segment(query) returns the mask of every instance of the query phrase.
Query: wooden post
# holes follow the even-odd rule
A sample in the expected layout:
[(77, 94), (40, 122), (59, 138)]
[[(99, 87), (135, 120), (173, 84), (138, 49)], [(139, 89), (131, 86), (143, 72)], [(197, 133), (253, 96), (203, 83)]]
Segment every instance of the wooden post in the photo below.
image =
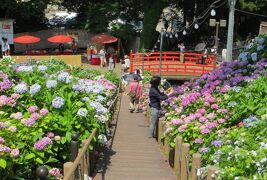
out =
[(194, 154), (193, 155), (192, 167), (191, 172), (191, 180), (197, 180), (197, 168), (198, 170), (201, 166), (201, 154), (197, 153), (196, 153)]
[(182, 141), (182, 137), (178, 136), (177, 138), (176, 136), (175, 145), (175, 154), (174, 159), (175, 157), (174, 164), (174, 171), (177, 176), (177, 179), (180, 180), (181, 178), (181, 153)]
[[(66, 162), (65, 164), (64, 162), (63, 171), (63, 175), (66, 175), (67, 173), (70, 169), (73, 164), (73, 162)], [(68, 180), (74, 180), (74, 173), (71, 178)]]
[[(81, 180), (84, 180), (85, 168), (84, 164), (85, 166), (85, 154), (84, 154), (80, 162), (79, 177)], [(79, 149), (79, 155), (81, 153), (82, 149)]]
[(158, 144), (159, 142), (162, 147), (161, 138), (163, 129), (161, 128), (163, 128), (163, 124), (161, 120), (159, 120), (158, 125), (158, 138), (157, 136), (158, 140)]
[[(166, 158), (169, 159), (170, 146), (166, 137), (164, 139), (164, 152), (166, 153), (164, 153)], [(165, 132), (167, 128), (165, 123), (164, 128), (164, 132)]]
[(190, 145), (188, 143), (184, 143), (182, 144), (181, 157), (181, 180), (186, 180), (188, 179), (189, 171), (188, 173), (189, 165), (189, 149)]
[(74, 162), (78, 154), (79, 146), (78, 138), (78, 134), (74, 133), (73, 135), (72, 133), (71, 139), (72, 137), (71, 146), (71, 161)]
[[(83, 162), (83, 168), (84, 174), (89, 176), (89, 170), (88, 169), (89, 163), (88, 150), (87, 150), (84, 155)], [(83, 147), (86, 141), (85, 140), (83, 142), (82, 141)]]
[(208, 170), (207, 180), (214, 180), (215, 178), (215, 174), (217, 173), (215, 173), (217, 170), (218, 169), (214, 166), (210, 166), (209, 165)]

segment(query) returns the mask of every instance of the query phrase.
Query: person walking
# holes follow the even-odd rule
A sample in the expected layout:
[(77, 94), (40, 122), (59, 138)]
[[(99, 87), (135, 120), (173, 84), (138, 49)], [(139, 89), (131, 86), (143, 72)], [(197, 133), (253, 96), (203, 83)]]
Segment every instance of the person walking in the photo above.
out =
[(173, 92), (173, 89), (172, 89), (167, 93), (160, 92), (159, 87), (159, 86), (161, 82), (161, 78), (158, 76), (153, 76), (150, 81), (151, 87), (149, 91), (149, 96), (150, 104), (149, 102), (150, 110), (150, 121), (149, 134), (148, 138), (153, 138), (156, 125), (157, 125), (159, 119), (161, 106), (161, 102), (162, 100), (166, 100)]
[(184, 43), (180, 43), (182, 44), (178, 44), (178, 48), (180, 49), (180, 62), (183, 63), (184, 61), (184, 56), (185, 48)]
[(133, 112), (138, 113), (139, 111), (139, 101), (141, 97), (142, 91), (142, 87), (139, 83), (138, 81), (138, 77), (136, 76), (134, 76), (134, 81), (131, 82), (129, 86), (129, 91), (128, 95), (130, 96), (130, 112), (133, 113)]
[(110, 71), (113, 71), (115, 67), (115, 64), (114, 59), (112, 53), (109, 58), (108, 64), (109, 62), (108, 67), (109, 72)]
[(8, 43), (8, 39), (3, 37), (2, 38), (1, 46), (2, 48), (2, 56), (8, 56), (9, 55), (10, 47)]
[(129, 55), (125, 55), (124, 57), (125, 67), (125, 73), (127, 73), (130, 68), (130, 60), (128, 56)]
[(104, 48), (103, 46), (99, 53), (100, 59), (100, 66), (103, 67), (106, 65), (106, 59), (104, 58), (106, 58), (105, 55), (106, 55), (105, 52)]

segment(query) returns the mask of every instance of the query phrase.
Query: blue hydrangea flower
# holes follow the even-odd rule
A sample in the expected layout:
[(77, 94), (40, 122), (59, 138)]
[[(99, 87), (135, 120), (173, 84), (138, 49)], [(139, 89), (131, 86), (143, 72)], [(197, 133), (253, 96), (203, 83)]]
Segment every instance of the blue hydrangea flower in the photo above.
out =
[(106, 99), (101, 95), (97, 95), (95, 99), (95, 101), (100, 102), (102, 102)]
[(58, 76), (58, 81), (62, 82), (66, 81), (67, 77), (69, 77), (69, 73), (65, 72), (61, 72)]
[(251, 57), (253, 61), (257, 61), (257, 53), (253, 53), (252, 52)]
[(262, 45), (257, 45), (257, 51), (260, 51), (264, 49), (264, 46)]
[(61, 97), (58, 96), (54, 98), (52, 102), (53, 107), (58, 109), (62, 107), (64, 104), (64, 99)]
[(86, 117), (88, 113), (87, 109), (85, 108), (80, 108), (77, 113), (78, 116), (82, 117)]
[(88, 97), (83, 97), (82, 100), (83, 101), (85, 102), (90, 100), (90, 98)]
[(247, 61), (249, 53), (247, 52), (242, 52), (241, 54), (240, 52), (239, 58), (243, 61)]
[(97, 114), (103, 114), (108, 112), (107, 108), (104, 107), (101, 103), (97, 102), (90, 102), (90, 106), (94, 108)]
[(17, 85), (14, 87), (14, 92), (20, 94), (26, 93), (28, 89), (28, 87), (26, 83), (21, 83)]
[(249, 118), (243, 120), (244, 125), (246, 128), (251, 127), (256, 127), (257, 123), (259, 120), (258, 118), (254, 116), (250, 116)]
[(240, 93), (240, 91), (242, 88), (243, 87), (235, 86), (231, 88), (232, 90), (238, 93), (239, 91)]
[(46, 87), (49, 88), (49, 89), (57, 86), (57, 81), (55, 80), (48, 80), (46, 83)]
[(38, 68), (38, 70), (43, 72), (47, 70), (47, 67), (44, 65), (40, 65), (36, 68)]
[(17, 70), (19, 72), (33, 72), (33, 67), (31, 66), (19, 66)]
[(212, 145), (216, 147), (220, 147), (221, 146), (223, 141), (221, 140), (215, 140), (211, 142)]
[(41, 88), (41, 85), (37, 84), (33, 84), (35, 85), (30, 86), (30, 93), (32, 96), (39, 92)]
[(256, 40), (259, 45), (263, 45), (265, 41), (265, 39), (261, 37), (257, 37)]

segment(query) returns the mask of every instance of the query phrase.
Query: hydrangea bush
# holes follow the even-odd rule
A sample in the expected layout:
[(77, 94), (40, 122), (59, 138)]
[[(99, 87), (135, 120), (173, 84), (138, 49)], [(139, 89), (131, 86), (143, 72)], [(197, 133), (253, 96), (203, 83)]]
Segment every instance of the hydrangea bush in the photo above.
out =
[[(0, 62), (0, 90), (1, 94), (0, 99), (0, 170), (1, 178), (12, 179), (17, 178), (34, 179), (35, 171), (39, 165), (46, 165), (50, 170), (50, 174), (55, 178), (61, 177), (62, 167), (62, 163), (68, 161), (69, 157), (69, 147), (72, 133), (77, 132), (80, 140), (87, 138), (90, 134), (93, 128), (97, 128), (100, 135), (105, 136), (106, 128), (106, 124), (110, 117), (110, 113), (107, 109), (111, 103), (115, 94), (117, 87), (114, 83), (101, 76), (99, 72), (92, 70), (85, 70), (75, 67), (71, 67), (59, 61), (54, 60), (50, 61), (30, 61), (20, 65), (16, 64), (10, 59), (2, 59)], [(64, 70), (66, 69), (74, 69), (70, 72)], [(103, 141), (102, 137), (99, 142)]]
[[(266, 156), (266, 147), (259, 148), (265, 141), (266, 137), (266, 126), (262, 126), (264, 123), (261, 116), (266, 113), (267, 101), (267, 80), (266, 76), (267, 62), (267, 36), (260, 36), (255, 39), (255, 42), (245, 49), (240, 55), (238, 60), (222, 63), (219, 68), (210, 73), (205, 74), (199, 78), (192, 80), (174, 88), (175, 91), (172, 97), (162, 103), (162, 115), (161, 119), (167, 126), (164, 136), (169, 142), (172, 148), (175, 146), (175, 137), (182, 136), (184, 141), (190, 144), (191, 153), (198, 152), (202, 154), (204, 166), (208, 164), (216, 164), (221, 170), (218, 177), (222, 179), (232, 179), (241, 177), (254, 178), (266, 178), (266, 159), (264, 159), (263, 154)], [(239, 146), (234, 144), (239, 138), (239, 133), (244, 133), (250, 137), (243, 136), (244, 142), (240, 143), (238, 160), (231, 157), (233, 161), (229, 161), (225, 154), (230, 152), (235, 156), (235, 148)], [(242, 149), (240, 147), (249, 142), (255, 143), (255, 146)], [(262, 127), (265, 134), (247, 129), (261, 127)], [(253, 156), (251, 151), (256, 151), (256, 156), (250, 159), (246, 156)], [(245, 168), (241, 165), (247, 157)], [(227, 144), (227, 140), (231, 140), (231, 144)], [(228, 178), (229, 172), (232, 178)], [(250, 138), (253, 134), (255, 138)], [(248, 155), (243, 154), (248, 151)]]

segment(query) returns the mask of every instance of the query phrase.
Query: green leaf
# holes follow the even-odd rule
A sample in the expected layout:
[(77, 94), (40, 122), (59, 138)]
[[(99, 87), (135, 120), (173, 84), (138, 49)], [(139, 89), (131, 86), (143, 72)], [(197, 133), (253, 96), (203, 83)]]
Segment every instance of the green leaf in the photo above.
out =
[(66, 137), (62, 137), (61, 139), (61, 143), (64, 144), (66, 143)]
[(46, 160), (46, 165), (47, 163), (58, 162), (58, 160), (54, 158), (51, 158), (51, 156), (48, 160), (47, 162)]
[(7, 164), (7, 163), (4, 159), (0, 159), (0, 167), (4, 169), (6, 168)]
[(35, 154), (33, 153), (28, 154), (25, 158), (27, 160), (31, 159), (35, 157)]
[(45, 164), (42, 162), (44, 161), (39, 158), (37, 158), (34, 160), (40, 164)]

